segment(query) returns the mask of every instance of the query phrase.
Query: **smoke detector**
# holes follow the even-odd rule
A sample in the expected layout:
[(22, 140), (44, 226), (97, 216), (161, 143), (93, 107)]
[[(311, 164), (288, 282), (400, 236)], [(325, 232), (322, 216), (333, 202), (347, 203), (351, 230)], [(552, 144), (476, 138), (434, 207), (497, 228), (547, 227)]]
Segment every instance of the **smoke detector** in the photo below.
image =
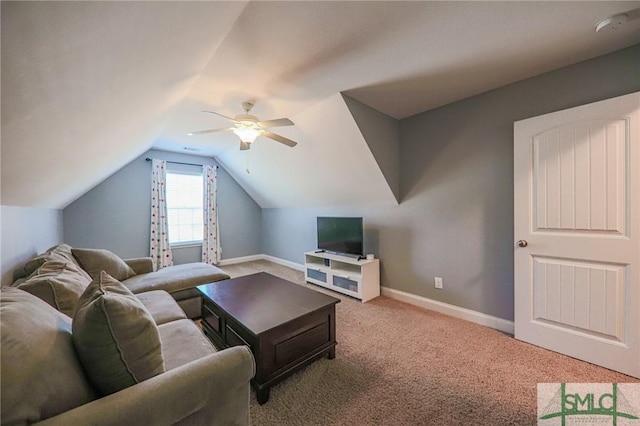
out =
[(625, 13), (620, 13), (622, 14), (617, 14), (609, 17), (598, 22), (595, 27), (595, 32), (606, 31), (616, 31), (623, 24), (628, 20), (629, 16)]

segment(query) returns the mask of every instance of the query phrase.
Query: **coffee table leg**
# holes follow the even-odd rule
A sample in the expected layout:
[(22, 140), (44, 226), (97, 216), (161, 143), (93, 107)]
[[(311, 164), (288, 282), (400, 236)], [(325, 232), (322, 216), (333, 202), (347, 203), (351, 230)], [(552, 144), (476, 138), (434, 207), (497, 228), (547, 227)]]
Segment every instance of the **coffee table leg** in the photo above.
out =
[(331, 360), (332, 359), (334, 359), (336, 354), (335, 350), (335, 346), (329, 350), (327, 354), (327, 358)]
[(266, 387), (268, 388), (259, 389), (261, 390), (256, 389), (256, 395), (258, 403), (261, 405), (265, 404), (268, 400), (270, 395), (270, 388)]

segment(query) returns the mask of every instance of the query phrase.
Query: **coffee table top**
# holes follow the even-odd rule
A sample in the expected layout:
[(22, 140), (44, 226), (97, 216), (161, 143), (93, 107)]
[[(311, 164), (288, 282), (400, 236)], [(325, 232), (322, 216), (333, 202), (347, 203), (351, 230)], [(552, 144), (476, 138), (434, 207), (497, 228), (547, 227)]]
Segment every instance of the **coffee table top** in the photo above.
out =
[(288, 281), (264, 272), (202, 285), (196, 287), (203, 295), (256, 335), (333, 304), (339, 303), (340, 299), (325, 294)]

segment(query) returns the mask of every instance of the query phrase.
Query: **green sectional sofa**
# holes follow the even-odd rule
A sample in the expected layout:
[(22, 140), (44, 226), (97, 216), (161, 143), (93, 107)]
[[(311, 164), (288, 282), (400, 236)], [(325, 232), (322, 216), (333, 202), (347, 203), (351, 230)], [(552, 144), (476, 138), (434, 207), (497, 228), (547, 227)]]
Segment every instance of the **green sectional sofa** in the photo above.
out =
[(148, 272), (148, 260), (123, 261), (109, 252), (75, 250), (67, 245), (60, 245), (29, 261), (18, 271), (14, 285), (0, 288), (0, 417), (2, 425), (40, 424), (45, 425), (152, 425), (248, 425), (250, 382), (255, 373), (255, 363), (249, 349), (243, 346), (217, 351), (196, 323), (189, 319), (178, 303), (189, 298), (177, 299), (198, 284), (227, 274), (209, 265), (197, 264), (190, 273), (187, 265), (178, 266), (177, 283), (169, 281), (169, 272)]
[[(105, 270), (128, 287), (134, 294), (152, 290), (164, 290), (171, 294), (185, 312), (189, 318), (193, 319), (201, 317), (201, 297), (199, 292), (194, 288), (198, 285), (228, 279), (229, 275), (215, 266), (203, 263), (192, 263), (172, 266), (156, 270), (151, 257), (128, 259), (122, 260), (110, 251), (94, 249), (76, 249), (64, 243), (51, 248), (44, 253), (29, 260), (14, 270), (12, 287), (24, 287), (26, 281), (35, 279), (34, 274), (48, 261), (56, 260), (68, 264), (62, 278), (77, 279), (81, 274), (86, 278), (91, 278), (101, 270)], [(49, 292), (44, 297), (38, 296), (54, 306), (56, 294)], [(73, 282), (74, 287), (78, 286), (78, 282)], [(58, 270), (62, 267), (57, 265)]]

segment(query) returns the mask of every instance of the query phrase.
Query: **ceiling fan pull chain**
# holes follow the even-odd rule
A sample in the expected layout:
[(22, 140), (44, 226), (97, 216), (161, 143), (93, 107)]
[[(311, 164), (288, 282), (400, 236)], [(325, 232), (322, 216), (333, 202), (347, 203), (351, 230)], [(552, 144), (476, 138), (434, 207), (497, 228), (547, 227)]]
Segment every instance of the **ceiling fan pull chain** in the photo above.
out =
[(250, 150), (246, 150), (246, 159), (245, 157), (246, 163), (246, 173), (249, 174), (250, 174), (249, 164), (249, 160)]

